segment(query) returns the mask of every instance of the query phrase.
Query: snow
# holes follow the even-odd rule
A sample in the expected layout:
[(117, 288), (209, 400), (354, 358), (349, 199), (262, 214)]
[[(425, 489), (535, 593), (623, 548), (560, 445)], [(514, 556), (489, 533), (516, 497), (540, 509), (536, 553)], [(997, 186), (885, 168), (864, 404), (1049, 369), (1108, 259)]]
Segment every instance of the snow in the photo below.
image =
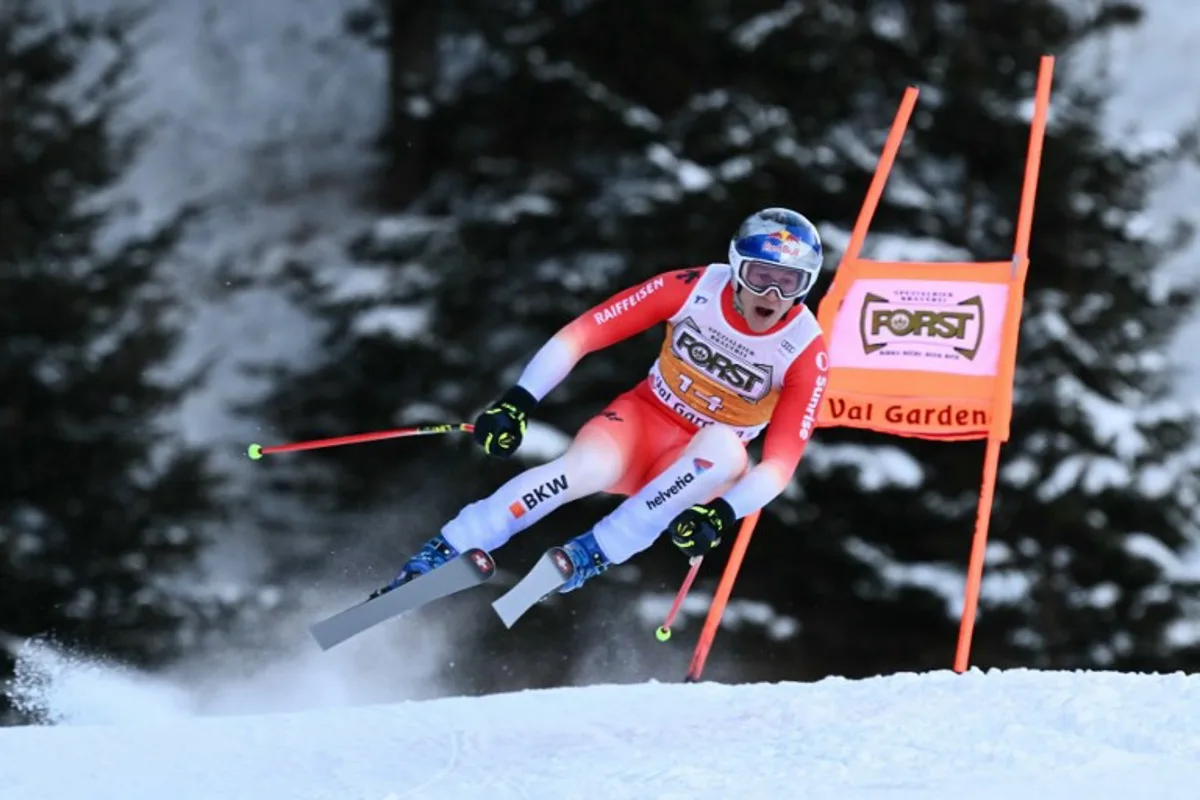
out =
[[(730, 597), (720, 620), (720, 629), (735, 631), (748, 628), (759, 628), (772, 641), (781, 641), (795, 638), (800, 632), (800, 623), (796, 618), (779, 613), (767, 603), (734, 597)], [(693, 589), (685, 598), (671, 627), (673, 632), (687, 632), (700, 630), (712, 604), (713, 594)], [(645, 626), (656, 628), (663, 624), (675, 599), (675, 593), (646, 593), (640, 595), (636, 608), (637, 619)]]
[(1148, 534), (1134, 533), (1123, 538), (1123, 545), (1130, 555), (1153, 562), (1162, 570), (1164, 579), (1183, 581), (1200, 579), (1200, 563), (1184, 560), (1171, 551), (1160, 541)]
[(673, 173), (680, 187), (686, 192), (702, 192), (712, 186), (714, 179), (710, 171), (691, 161), (680, 158), (663, 145), (655, 144), (647, 148), (646, 156), (649, 161), (664, 171)]
[(385, 334), (398, 341), (418, 338), (432, 323), (432, 309), (426, 305), (408, 305), (406, 306), (377, 306), (357, 316), (352, 327), (357, 334), (365, 336)]
[[(913, 236), (903, 236), (870, 230), (864, 241), (860, 258), (884, 262), (972, 262), (976, 260), (969, 251), (932, 238)], [(841, 253), (848, 247), (851, 237), (851, 230), (827, 221), (817, 224), (824, 244), (832, 252)], [(889, 178), (889, 192), (896, 177)], [(1005, 253), (997, 257), (1006, 257)]]
[[(901, 563), (893, 559), (879, 547), (856, 537), (852, 537), (846, 540), (845, 547), (848, 553), (871, 566), (881, 578), (883, 586), (889, 594), (910, 587), (922, 588), (940, 597), (944, 603), (947, 615), (955, 619), (961, 612), (965, 578), (963, 567), (932, 563)], [(985, 602), (997, 599), (993, 590), (1003, 579), (1002, 573), (985, 573), (986, 580), (981, 584), (980, 599)], [(862, 597), (871, 597), (874, 593), (869, 583), (855, 588)], [(969, 534), (964, 530), (964, 541)]]
[(804, 9), (803, 3), (791, 0), (776, 10), (759, 14), (739, 26), (732, 33), (733, 40), (740, 47), (749, 51), (757, 49), (771, 35), (785, 28), (801, 15)]
[[(1200, 43), (1200, 13), (1192, 0), (1139, 0), (1145, 13), (1140, 25), (1110, 35), (1107, 41), (1094, 47), (1090, 56), (1095, 59), (1095, 75), (1106, 77), (1112, 82), (1111, 100), (1106, 107), (1105, 127), (1110, 140), (1134, 152), (1150, 147), (1174, 146), (1200, 119), (1194, 99), (1194, 54)], [(1158, 238), (1177, 220), (1200, 226), (1200, 212), (1194, 199), (1200, 194), (1200, 163), (1194, 158), (1167, 173), (1152, 193), (1147, 211)], [(1200, 315), (1180, 332), (1170, 355), (1176, 367), (1180, 395), (1189, 398), (1200, 385), (1200, 357), (1193, 344), (1200, 329)], [(1200, 239), (1164, 264), (1172, 278), (1193, 279), (1200, 274)]]
[(148, 713), (144, 705), (175, 706), (180, 698), (149, 687), (92, 685), (90, 691), (117, 712), (104, 719), (0, 730), (0, 764), (7, 796), (38, 800), (115, 796), (127, 800), (238, 800), (414, 800), (584, 798), (804, 798), (808, 800), (1010, 800), (1015, 797), (1061, 800), (1191, 799), (1200, 776), (1200, 678), (1192, 676), (1014, 670), (957, 674), (947, 671), (852, 680), (831, 678), (812, 683), (742, 684), (610, 684), (269, 714), (196, 715), (188, 711)]
[(845, 443), (830, 443), (814, 440), (806, 450), (803, 469), (811, 470), (820, 475), (827, 475), (839, 468), (854, 468), (857, 485), (865, 492), (872, 492), (887, 488), (901, 488), (916, 489), (924, 483), (924, 471), (919, 461), (899, 446), (887, 444), (885, 439), (880, 439), (878, 444), (870, 446)]
[[(140, 59), (126, 122), (153, 126), (146, 146), (118, 193), (138, 202), (144, 223), (162, 220), (192, 202), (205, 208), (185, 238), (173, 277), (178, 295), (185, 303), (189, 327), (177, 368), (181, 374), (211, 360), (212, 377), (188, 398), (180, 424), (189, 441), (213, 445), (217, 464), (226, 469), (247, 468), (237, 446), (254, 439), (252, 426), (229, 411), (231, 405), (249, 402), (268, 385), (243, 370), (266, 363), (298, 364), (309, 358), (319, 328), (276, 289), (265, 286), (294, 259), (330, 264), (345, 260), (342, 237), (370, 218), (357, 210), (355, 194), (373, 166), (370, 144), (381, 126), (386, 73), (382, 54), (345, 35), (342, 26), (344, 12), (362, 5), (356, 0), (245, 0), (234, 4), (209, 0), (159, 0), (138, 35)], [(97, 6), (128, 7), (132, 0), (98, 0)]]

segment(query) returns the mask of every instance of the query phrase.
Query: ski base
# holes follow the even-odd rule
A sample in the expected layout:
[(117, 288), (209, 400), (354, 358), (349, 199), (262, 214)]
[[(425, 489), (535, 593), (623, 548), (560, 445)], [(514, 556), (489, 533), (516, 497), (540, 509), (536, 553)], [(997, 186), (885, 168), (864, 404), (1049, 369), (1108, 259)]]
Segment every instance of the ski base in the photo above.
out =
[(471, 549), (431, 571), (395, 589), (351, 607), (309, 626), (310, 633), (322, 650), (326, 650), (381, 623), (435, 601), (487, 582), (495, 575), (495, 563), (489, 554), (479, 549)]
[(574, 574), (574, 566), (565, 550), (559, 547), (555, 547), (546, 551), (530, 571), (510, 590), (493, 602), (493, 608), (507, 628), (511, 628), (516, 621), (530, 609), (567, 582)]

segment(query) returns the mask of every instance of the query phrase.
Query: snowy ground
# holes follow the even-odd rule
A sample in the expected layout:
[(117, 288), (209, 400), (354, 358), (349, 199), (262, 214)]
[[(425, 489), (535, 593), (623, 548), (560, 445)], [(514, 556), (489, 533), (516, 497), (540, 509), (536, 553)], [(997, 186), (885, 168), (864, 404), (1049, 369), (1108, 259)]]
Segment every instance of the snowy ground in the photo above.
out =
[(1015, 798), (1113, 800), (1192, 800), (1200, 778), (1200, 677), (1015, 671), (1006, 673), (899, 675), (868, 680), (766, 685), (674, 684), (605, 685), (314, 712), (198, 719), (166, 719), (131, 724), (0, 729), (0, 764), (5, 796), (33, 800), (111, 797), (126, 800), (275, 800), (474, 800), (598, 798), (642, 800), (746, 797), (817, 800), (1011, 800)]

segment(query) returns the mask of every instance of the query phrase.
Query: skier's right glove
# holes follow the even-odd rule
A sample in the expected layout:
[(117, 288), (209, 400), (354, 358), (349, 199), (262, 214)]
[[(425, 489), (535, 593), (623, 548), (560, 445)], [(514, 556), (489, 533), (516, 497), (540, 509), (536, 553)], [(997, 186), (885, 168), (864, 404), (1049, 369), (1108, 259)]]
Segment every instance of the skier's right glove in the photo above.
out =
[(528, 391), (519, 386), (513, 386), (494, 404), (479, 415), (474, 424), (473, 438), (489, 456), (504, 459), (511, 457), (519, 447), (526, 431), (528, 414), (537, 408), (538, 402)]
[(722, 498), (717, 498), (706, 504), (694, 505), (678, 513), (668, 526), (667, 530), (674, 544), (684, 553), (690, 557), (704, 554), (716, 548), (721, 542), (722, 535), (736, 524), (737, 518), (733, 509), (727, 501)]

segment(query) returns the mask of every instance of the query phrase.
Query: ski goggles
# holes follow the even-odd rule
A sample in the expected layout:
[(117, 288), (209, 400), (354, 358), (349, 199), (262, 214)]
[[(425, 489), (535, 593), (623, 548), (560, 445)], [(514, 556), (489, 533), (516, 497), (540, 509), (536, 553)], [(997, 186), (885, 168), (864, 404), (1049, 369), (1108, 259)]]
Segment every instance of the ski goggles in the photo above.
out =
[(757, 260), (743, 259), (739, 265), (739, 276), (743, 285), (754, 294), (762, 296), (774, 288), (782, 299), (792, 299), (800, 297), (808, 292), (813, 282), (814, 276), (809, 272)]

